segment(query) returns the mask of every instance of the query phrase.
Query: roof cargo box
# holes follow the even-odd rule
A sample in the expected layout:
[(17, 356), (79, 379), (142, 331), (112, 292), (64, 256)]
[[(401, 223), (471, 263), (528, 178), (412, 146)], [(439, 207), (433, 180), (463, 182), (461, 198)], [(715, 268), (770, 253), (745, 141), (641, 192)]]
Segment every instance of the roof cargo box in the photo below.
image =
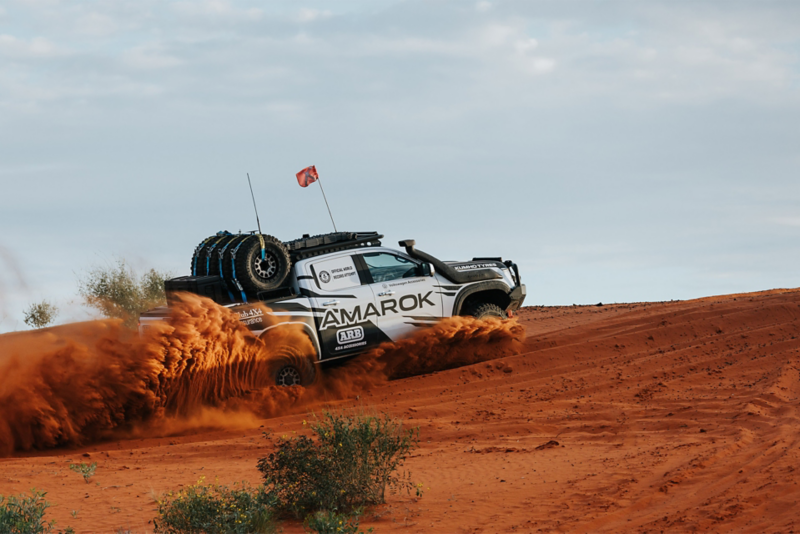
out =
[(164, 281), (164, 285), (168, 303), (173, 303), (175, 292), (188, 292), (209, 298), (218, 303), (228, 302), (230, 300), (224, 287), (221, 276), (183, 276)]

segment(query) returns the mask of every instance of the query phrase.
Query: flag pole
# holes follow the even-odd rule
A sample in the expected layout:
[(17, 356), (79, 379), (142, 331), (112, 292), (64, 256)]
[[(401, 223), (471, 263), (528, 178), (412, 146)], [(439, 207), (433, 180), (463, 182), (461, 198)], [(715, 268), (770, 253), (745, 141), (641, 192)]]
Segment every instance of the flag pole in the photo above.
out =
[(321, 183), (321, 179), (317, 175), (317, 181), (319, 184), (326, 204), (327, 210), (328, 208), (329, 215), (333, 224), (334, 230), (335, 232), (339, 232), (336, 228), (335, 222), (332, 216), (332, 214), (323, 188)]

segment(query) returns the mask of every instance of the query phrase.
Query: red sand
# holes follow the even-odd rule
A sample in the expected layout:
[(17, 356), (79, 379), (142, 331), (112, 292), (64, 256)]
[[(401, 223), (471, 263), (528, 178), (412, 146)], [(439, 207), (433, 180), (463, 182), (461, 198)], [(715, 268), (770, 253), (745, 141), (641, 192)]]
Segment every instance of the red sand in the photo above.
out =
[[(800, 454), (800, 410), (800, 290), (778, 290), (679, 302), (525, 309), (519, 314), (528, 336), (518, 354), (441, 372), (376, 384), (357, 398), (336, 402), (337, 406), (362, 405), (399, 416), (421, 429), (421, 445), (407, 464), (414, 480), (425, 483), (423, 498), (392, 494), (387, 504), (369, 509), (362, 524), (377, 531), (440, 532), (621, 532), (636, 531), (789, 532), (798, 528), (800, 488), (794, 474)], [(27, 453), (0, 460), (0, 494), (16, 494), (33, 487), (44, 489), (53, 504), (46, 517), (82, 532), (151, 532), (155, 508), (153, 497), (204, 477), (226, 483), (242, 480), (259, 483), (256, 460), (267, 452), (261, 433), (266, 429), (278, 435), (301, 431), (303, 414), (266, 419), (241, 418), (240, 429), (194, 431), (179, 437), (118, 440), (75, 449)], [(68, 467), (69, 462), (97, 461), (97, 472), (88, 485)], [(286, 523), (285, 532), (303, 532), (300, 524)]]

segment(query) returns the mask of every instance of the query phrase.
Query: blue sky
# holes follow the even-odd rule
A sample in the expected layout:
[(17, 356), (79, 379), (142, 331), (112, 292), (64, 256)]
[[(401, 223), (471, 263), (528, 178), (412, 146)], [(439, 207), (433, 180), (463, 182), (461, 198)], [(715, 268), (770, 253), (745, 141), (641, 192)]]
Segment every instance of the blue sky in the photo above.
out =
[(339, 229), (380, 230), (390, 243), (414, 237), (420, 248), (448, 260), (496, 254), (518, 261), (529, 288), (528, 305), (680, 299), (800, 285), (800, 75), (800, 5), (796, 2), (435, 1), (306, 2), (6, 0), (0, 10), (0, 331), (22, 329), (22, 309), (44, 297), (62, 307), (61, 322), (89, 317), (77, 302), (77, 278), (88, 269), (123, 257), (139, 270), (152, 267), (185, 275), (194, 245), (215, 231), (255, 229), (245, 172), (251, 173), (265, 231), (284, 239), (331, 230), (318, 188), (300, 189), (293, 174), (311, 163), (318, 167)]

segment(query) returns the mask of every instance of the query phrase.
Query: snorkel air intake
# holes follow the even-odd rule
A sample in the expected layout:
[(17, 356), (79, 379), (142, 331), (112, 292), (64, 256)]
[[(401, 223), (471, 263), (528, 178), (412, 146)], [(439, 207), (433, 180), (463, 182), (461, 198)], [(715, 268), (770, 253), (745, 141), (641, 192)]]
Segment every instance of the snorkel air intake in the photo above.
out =
[(399, 245), (405, 248), (408, 255), (419, 260), (430, 263), (435, 267), (436, 271), (450, 281), (457, 284), (464, 284), (481, 281), (500, 279), (502, 276), (498, 273), (490, 269), (481, 269), (466, 271), (458, 271), (440, 260), (422, 251), (415, 249), (415, 240), (409, 239), (399, 241)]

